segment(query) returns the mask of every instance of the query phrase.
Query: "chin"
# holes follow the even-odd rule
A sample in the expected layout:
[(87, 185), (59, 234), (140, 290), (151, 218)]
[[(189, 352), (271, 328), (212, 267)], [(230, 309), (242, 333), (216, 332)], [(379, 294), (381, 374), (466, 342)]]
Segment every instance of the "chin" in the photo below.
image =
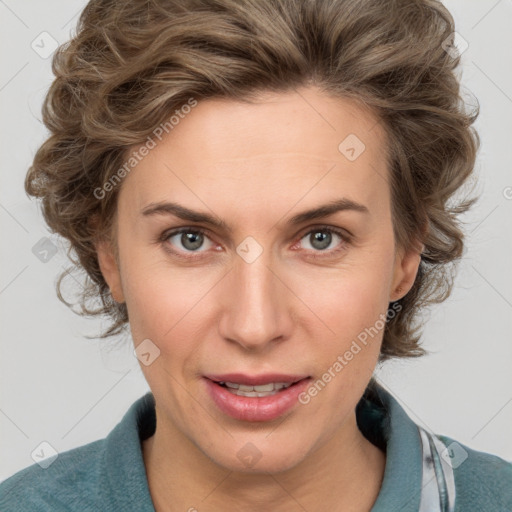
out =
[(264, 438), (259, 441), (256, 437), (252, 440), (247, 438), (242, 441), (238, 440), (234, 443), (236, 448), (231, 444), (225, 447), (217, 445), (213, 450), (203, 450), (203, 453), (219, 466), (227, 470), (240, 473), (254, 474), (263, 473), (269, 473), (273, 474), (290, 470), (302, 462), (306, 454), (302, 446), (297, 440), (290, 446), (283, 446), (283, 443), (279, 442), (279, 446), (273, 446), (272, 442)]

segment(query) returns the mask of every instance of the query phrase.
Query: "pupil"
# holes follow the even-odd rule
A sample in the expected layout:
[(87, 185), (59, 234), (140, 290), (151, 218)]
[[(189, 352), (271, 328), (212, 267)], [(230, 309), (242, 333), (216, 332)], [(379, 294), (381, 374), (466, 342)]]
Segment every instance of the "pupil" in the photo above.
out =
[(190, 250), (194, 250), (199, 248), (202, 244), (202, 235), (199, 233), (182, 233), (181, 241), (184, 247)]
[(331, 234), (323, 231), (318, 231), (312, 235), (311, 243), (313, 247), (317, 248), (322, 250), (326, 248), (330, 245), (332, 236)]

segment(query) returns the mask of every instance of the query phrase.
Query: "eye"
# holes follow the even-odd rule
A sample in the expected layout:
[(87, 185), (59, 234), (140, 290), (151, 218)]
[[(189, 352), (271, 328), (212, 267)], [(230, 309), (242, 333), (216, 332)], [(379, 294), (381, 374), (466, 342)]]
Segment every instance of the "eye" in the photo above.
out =
[[(345, 249), (349, 241), (349, 236), (342, 231), (331, 227), (317, 227), (308, 231), (298, 242), (302, 248), (316, 252), (324, 252), (331, 255)], [(305, 247), (301, 242), (305, 241)]]
[[(292, 248), (293, 250), (300, 248), (313, 253), (307, 256), (314, 258), (332, 256), (340, 252), (346, 250), (347, 246), (350, 242), (350, 235), (344, 231), (331, 227), (325, 226), (321, 226), (308, 230)], [(204, 230), (199, 228), (184, 227), (164, 232), (160, 238), (166, 250), (177, 256), (182, 256), (190, 259), (195, 252), (198, 256), (207, 252), (215, 246), (217, 250), (222, 250), (209, 238)]]
[[(164, 233), (161, 240), (169, 244), (174, 247), (176, 247), (182, 252), (204, 252), (212, 247), (213, 245), (212, 241), (206, 236), (205, 232), (199, 229), (185, 228)], [(203, 247), (204, 251), (199, 250)]]

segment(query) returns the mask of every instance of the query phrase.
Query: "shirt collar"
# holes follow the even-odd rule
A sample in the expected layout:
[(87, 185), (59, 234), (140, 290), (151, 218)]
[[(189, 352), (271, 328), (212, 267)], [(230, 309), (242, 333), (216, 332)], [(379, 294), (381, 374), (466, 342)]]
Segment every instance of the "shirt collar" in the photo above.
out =
[(385, 446), (386, 458), (385, 472), (379, 494), (371, 512), (387, 512), (391, 510), (398, 512), (419, 511), (420, 493), (422, 478), (422, 459), (421, 442), (417, 426), (409, 417), (393, 396), (375, 381), (372, 380), (356, 409), (356, 414), (360, 430), (370, 441), (379, 446)]
[(104, 510), (133, 510), (136, 504), (137, 510), (141, 512), (155, 512), (149, 489), (143, 457), (141, 441), (151, 436), (155, 430), (156, 424), (155, 402), (153, 395), (149, 392), (134, 402), (121, 421), (110, 433), (106, 439), (106, 445), (105, 462), (103, 466), (105, 474), (99, 481), (103, 483), (99, 491), (103, 496), (102, 502), (110, 506), (104, 506)]

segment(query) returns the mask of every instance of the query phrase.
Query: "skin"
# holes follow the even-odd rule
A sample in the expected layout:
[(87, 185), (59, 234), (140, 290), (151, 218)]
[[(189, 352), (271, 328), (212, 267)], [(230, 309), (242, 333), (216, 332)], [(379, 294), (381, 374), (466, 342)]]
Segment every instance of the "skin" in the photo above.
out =
[[(161, 352), (150, 366), (140, 365), (156, 400), (157, 427), (154, 435), (142, 443), (150, 490), (156, 510), (261, 511), (369, 511), (379, 494), (385, 467), (385, 454), (367, 440), (356, 426), (355, 408), (376, 368), (382, 337), (382, 330), (306, 405), (299, 404), (278, 420), (263, 422), (238, 421), (221, 412), (207, 394), (202, 375), (209, 373), (241, 372), (252, 375), (273, 372), (310, 375), (318, 380), (365, 328), (372, 327), (392, 302), (407, 294), (414, 281), (420, 260), (418, 251), (395, 246), (385, 159), (385, 132), (372, 113), (350, 100), (328, 97), (312, 86), (291, 92), (262, 94), (255, 104), (216, 99), (200, 102), (126, 177), (119, 192), (115, 241), (119, 257), (108, 240), (97, 243), (100, 266), (116, 302), (126, 302), (135, 346), (149, 338)], [(231, 227), (231, 231), (180, 219), (170, 214), (142, 215), (144, 207), (169, 200), (191, 209), (216, 215)], [(298, 213), (344, 197), (367, 207), (367, 212), (348, 210), (292, 227), (287, 221)], [(204, 228), (203, 245), (194, 251), (179, 235), (162, 240), (162, 233), (180, 227)], [(355, 134), (367, 147), (355, 161), (349, 161), (337, 148), (348, 134)], [(250, 235), (264, 250), (256, 260), (248, 264), (235, 250)], [(236, 453), (250, 441), (262, 456), (254, 467), (246, 467)], [(324, 225), (351, 234), (345, 241), (333, 232), (323, 251), (313, 237)]]

